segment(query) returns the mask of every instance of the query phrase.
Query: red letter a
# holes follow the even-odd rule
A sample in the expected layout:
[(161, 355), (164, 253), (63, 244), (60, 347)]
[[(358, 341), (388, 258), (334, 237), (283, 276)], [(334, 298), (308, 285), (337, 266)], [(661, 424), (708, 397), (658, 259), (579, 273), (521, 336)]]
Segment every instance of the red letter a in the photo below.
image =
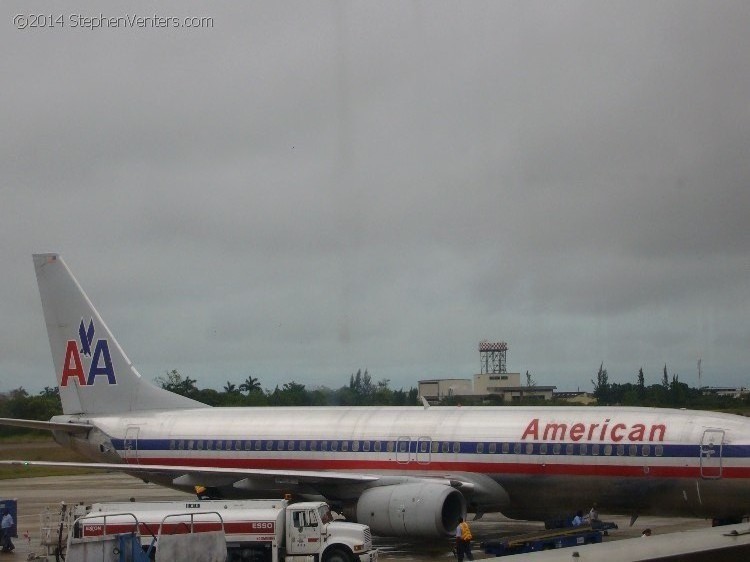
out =
[(67, 386), (69, 377), (75, 377), (78, 381), (79, 386), (86, 386), (84, 372), (76, 342), (75, 340), (68, 340), (60, 385), (62, 388)]
[(536, 418), (531, 421), (522, 435), (521, 439), (524, 440), (529, 436), (535, 440), (539, 440), (539, 420), (540, 419)]

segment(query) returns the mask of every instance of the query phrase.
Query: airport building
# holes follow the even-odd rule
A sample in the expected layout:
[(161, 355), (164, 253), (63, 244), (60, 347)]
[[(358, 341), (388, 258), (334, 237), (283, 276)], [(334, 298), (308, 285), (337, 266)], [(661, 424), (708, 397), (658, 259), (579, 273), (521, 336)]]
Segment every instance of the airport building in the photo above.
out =
[(504, 342), (493, 342), (483, 341), (479, 343), (480, 361), (480, 373), (473, 375), (473, 379), (458, 378), (448, 379), (427, 379), (418, 381), (420, 396), (424, 397), (430, 404), (435, 404), (447, 397), (485, 398), (494, 397), (498, 398), (505, 402), (521, 401), (523, 399), (531, 398), (548, 400), (552, 399), (555, 386), (521, 385), (521, 373), (508, 373), (506, 367), (507, 350), (509, 346)]

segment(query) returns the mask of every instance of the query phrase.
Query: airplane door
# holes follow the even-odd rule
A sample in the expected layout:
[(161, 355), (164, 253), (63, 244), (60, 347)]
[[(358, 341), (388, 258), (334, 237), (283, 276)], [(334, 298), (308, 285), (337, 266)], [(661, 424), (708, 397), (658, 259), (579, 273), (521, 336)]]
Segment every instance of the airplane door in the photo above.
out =
[(416, 460), (418, 464), (430, 464), (431, 446), (431, 441), (432, 441), (430, 437), (419, 437), (417, 443)]
[(124, 442), (124, 455), (126, 462), (133, 464), (138, 464), (138, 442), (139, 426), (127, 426)]
[(722, 475), (722, 452), (724, 432), (723, 430), (708, 429), (704, 431), (700, 447), (700, 469), (701, 477), (705, 479), (719, 479)]
[(411, 459), (410, 456), (411, 441), (410, 437), (399, 437), (396, 446), (396, 459), (398, 463), (406, 464), (410, 462)]

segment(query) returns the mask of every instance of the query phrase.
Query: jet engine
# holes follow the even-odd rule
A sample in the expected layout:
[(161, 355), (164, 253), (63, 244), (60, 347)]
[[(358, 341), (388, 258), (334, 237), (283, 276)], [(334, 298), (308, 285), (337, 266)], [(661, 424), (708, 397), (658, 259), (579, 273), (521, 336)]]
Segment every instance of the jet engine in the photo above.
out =
[(466, 514), (466, 502), (462, 494), (456, 489), (446, 485), (426, 482), (417, 482), (369, 488), (363, 492), (356, 504), (356, 521), (369, 526), (375, 535), (390, 536), (416, 536), (429, 537), (444, 536), (452, 534), (459, 522), (459, 518)]

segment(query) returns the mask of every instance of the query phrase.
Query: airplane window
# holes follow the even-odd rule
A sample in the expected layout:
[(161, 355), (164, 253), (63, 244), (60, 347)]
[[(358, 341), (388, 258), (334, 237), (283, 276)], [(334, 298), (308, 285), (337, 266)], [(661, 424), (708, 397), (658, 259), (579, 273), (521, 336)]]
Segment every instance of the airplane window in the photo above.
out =
[(273, 441), (270, 440), (266, 442), (266, 450), (269, 451), (273, 450)]
[(617, 447), (617, 455), (620, 456), (624, 455), (624, 445), (622, 444), (618, 444)]
[(642, 455), (645, 456), (649, 456), (650, 454), (650, 445), (647, 444), (642, 446)]
[(387, 451), (389, 452), (393, 452), (395, 449), (395, 443), (392, 441), (388, 441), (387, 444)]
[(178, 450), (182, 450), (184, 447), (184, 441), (180, 440), (177, 442), (178, 446)]
[(330, 446), (330, 450), (333, 451), (337, 451), (338, 449), (338, 441), (334, 440), (335, 441), (331, 441)]
[(174, 450), (176, 446), (175, 440), (171, 440), (170, 443), (170, 450)]
[(349, 442), (347, 441), (342, 441), (341, 448), (341, 450), (345, 452), (348, 451), (349, 446)]
[(207, 440), (206, 443), (206, 450), (212, 450), (213, 448), (213, 441), (209, 440)]
[(260, 440), (256, 440), (254, 444), (254, 449), (257, 451), (261, 450), (262, 447), (261, 442)]
[(408, 449), (408, 441), (400, 440), (399, 443), (399, 452), (406, 452)]
[(246, 440), (245, 442), (244, 440), (244, 450), (246, 451), (250, 451), (252, 447), (252, 443), (250, 440)]
[(322, 441), (320, 445), (320, 450), (323, 451), (327, 451), (328, 449), (328, 442), (326, 441)]
[(360, 447), (360, 445), (359, 441), (353, 441), (352, 444), (352, 451), (356, 452), (359, 451)]
[(604, 455), (609, 456), (611, 456), (612, 452), (612, 446), (611, 444), (607, 444), (604, 448)]
[(572, 455), (574, 451), (574, 447), (572, 443), (567, 443), (566, 446), (565, 451), (566, 455)]
[(460, 448), (461, 450), (460, 443), (458, 442), (454, 442), (453, 445), (453, 453), (460, 453)]
[(526, 446), (526, 454), (530, 454), (529, 455), (533, 454), (533, 450), (534, 446), (532, 443), (528, 443)]
[(600, 448), (599, 444), (592, 444), (592, 455), (597, 456), (599, 455), (599, 448)]
[(295, 447), (294, 446), (294, 441), (288, 441), (287, 445), (287, 449), (291, 451), (293, 451)]
[(476, 448), (476, 452), (479, 454), (483, 453), (484, 449), (484, 443), (477, 443)]
[(502, 444), (502, 453), (509, 453), (510, 447), (509, 448), (509, 443), (505, 442), (503, 443)]
[(655, 448), (655, 455), (660, 457), (661, 456), (663, 455), (663, 446), (661, 445), (656, 445)]
[(278, 451), (282, 451), (285, 449), (285, 445), (284, 441), (280, 440), (279, 442), (278, 440), (277, 449)]
[(242, 441), (238, 440), (235, 443), (235, 449), (236, 451), (240, 451), (242, 448)]
[(301, 451), (305, 451), (307, 447), (307, 442), (305, 441), (300, 441), (299, 444), (299, 450)]
[(196, 443), (196, 449), (199, 450), (203, 450), (203, 446), (204, 444), (203, 440), (198, 440)]
[(586, 444), (582, 444), (580, 445), (579, 454), (582, 455), (586, 455), (587, 453), (587, 446)]
[(364, 441), (362, 444), (362, 450), (365, 452), (369, 452), (371, 447), (370, 441)]
[(632, 443), (629, 447), (629, 455), (632, 456), (636, 456), (637, 454), (637, 446), (633, 444)]
[(218, 450), (222, 450), (222, 441), (216, 441), (215, 449)]
[(445, 453), (449, 453), (450, 449), (450, 446), (448, 442), (443, 442), (442, 445), (442, 452)]
[(427, 441), (423, 441), (421, 442), (420, 443), (420, 452), (425, 453), (428, 451), (428, 443)]
[(439, 452), (440, 444), (439, 442), (435, 441), (433, 441), (431, 445), (431, 452), (433, 453), (437, 453)]
[(540, 446), (539, 450), (540, 454), (545, 455), (547, 454), (547, 445), (546, 443), (542, 443)]
[(519, 443), (515, 443), (513, 449), (514, 453), (516, 454), (520, 454), (521, 452), (521, 444)]
[(560, 454), (562, 447), (560, 443), (555, 443), (553, 446), (553, 454), (558, 455)]
[(317, 441), (310, 441), (310, 451), (316, 451), (317, 449)]
[(373, 448), (375, 452), (381, 452), (381, 442), (379, 441), (375, 441), (373, 445)]
[(497, 450), (497, 445), (495, 442), (491, 442), (489, 446), (489, 453), (491, 454), (495, 454)]

